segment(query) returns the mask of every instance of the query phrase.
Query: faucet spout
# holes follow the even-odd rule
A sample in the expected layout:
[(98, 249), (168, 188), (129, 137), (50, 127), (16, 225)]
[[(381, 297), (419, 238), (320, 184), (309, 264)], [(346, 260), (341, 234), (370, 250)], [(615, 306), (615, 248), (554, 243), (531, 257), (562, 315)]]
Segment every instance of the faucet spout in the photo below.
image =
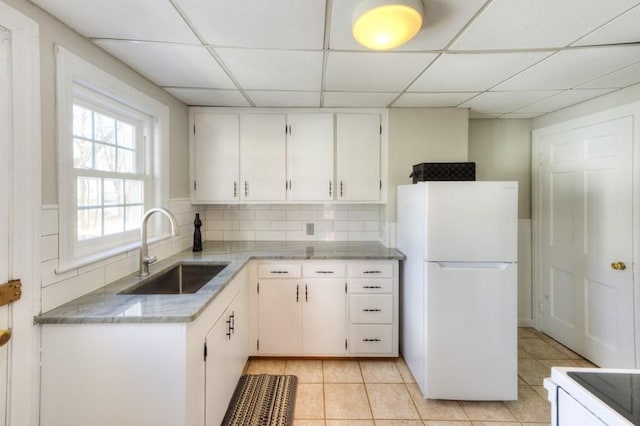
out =
[(138, 275), (142, 277), (149, 275), (149, 265), (158, 259), (154, 256), (148, 256), (147, 233), (147, 224), (151, 215), (155, 213), (161, 213), (168, 217), (171, 224), (171, 229), (172, 235), (179, 235), (179, 227), (176, 219), (172, 213), (167, 209), (160, 207), (155, 208), (151, 208), (143, 215), (141, 227), (141, 243), (140, 250), (139, 273)]

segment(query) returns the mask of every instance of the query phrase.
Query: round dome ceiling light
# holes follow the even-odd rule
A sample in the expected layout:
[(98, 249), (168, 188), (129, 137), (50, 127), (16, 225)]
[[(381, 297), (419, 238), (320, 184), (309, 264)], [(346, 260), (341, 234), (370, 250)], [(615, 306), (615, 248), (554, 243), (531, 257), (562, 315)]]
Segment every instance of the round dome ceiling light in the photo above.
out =
[(422, 27), (423, 19), (423, 7), (422, 0), (362, 0), (354, 10), (352, 31), (354, 39), (367, 48), (378, 50), (390, 49), (402, 45), (414, 37)]

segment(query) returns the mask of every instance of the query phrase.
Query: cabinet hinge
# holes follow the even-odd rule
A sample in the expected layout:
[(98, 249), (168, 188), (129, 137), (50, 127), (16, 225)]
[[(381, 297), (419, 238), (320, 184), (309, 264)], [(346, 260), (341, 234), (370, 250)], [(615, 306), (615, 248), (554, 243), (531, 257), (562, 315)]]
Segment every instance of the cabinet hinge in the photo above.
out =
[(259, 282), (256, 283), (257, 294), (259, 294)]
[(345, 294), (347, 294), (347, 282), (345, 282), (345, 287), (344, 285), (345, 290)]
[(345, 339), (345, 350), (349, 349), (348, 348), (348, 341), (349, 340)]
[(259, 339), (257, 339), (256, 350), (259, 351)]
[(380, 125), (380, 135), (382, 135), (382, 125)]
[(207, 358), (207, 345), (205, 341), (204, 345), (203, 356), (205, 362)]
[(193, 184), (194, 188), (194, 191), (197, 190), (197, 182), (195, 179)]
[(196, 126), (194, 123), (193, 130), (194, 136), (196, 133)]
[(380, 192), (382, 189), (382, 182), (380, 179), (379, 184)]

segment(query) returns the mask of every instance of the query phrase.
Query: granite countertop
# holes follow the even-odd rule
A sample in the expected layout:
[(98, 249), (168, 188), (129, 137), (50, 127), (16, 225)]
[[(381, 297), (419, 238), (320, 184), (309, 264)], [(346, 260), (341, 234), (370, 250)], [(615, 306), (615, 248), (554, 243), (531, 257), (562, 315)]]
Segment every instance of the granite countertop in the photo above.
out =
[(215, 298), (223, 289), (250, 260), (259, 259), (285, 259), (304, 260), (308, 259), (383, 260), (402, 260), (405, 256), (397, 250), (387, 248), (376, 242), (205, 242), (202, 252), (194, 253), (189, 249), (149, 266), (152, 275), (169, 269), (179, 262), (228, 263), (227, 267), (195, 293), (174, 295), (135, 295), (118, 293), (133, 286), (141, 280), (136, 273), (130, 275), (36, 317), (35, 322), (41, 324), (116, 323), (176, 323), (193, 321)]

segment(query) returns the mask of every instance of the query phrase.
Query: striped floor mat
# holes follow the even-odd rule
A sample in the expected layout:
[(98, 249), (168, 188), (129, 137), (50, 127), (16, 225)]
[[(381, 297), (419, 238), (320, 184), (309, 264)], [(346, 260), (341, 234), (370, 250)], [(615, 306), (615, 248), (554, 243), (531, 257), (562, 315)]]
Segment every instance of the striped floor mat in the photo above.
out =
[(289, 375), (264, 375), (244, 375), (240, 378), (222, 423), (223, 426), (292, 426), (294, 413), (297, 381), (297, 377)]

